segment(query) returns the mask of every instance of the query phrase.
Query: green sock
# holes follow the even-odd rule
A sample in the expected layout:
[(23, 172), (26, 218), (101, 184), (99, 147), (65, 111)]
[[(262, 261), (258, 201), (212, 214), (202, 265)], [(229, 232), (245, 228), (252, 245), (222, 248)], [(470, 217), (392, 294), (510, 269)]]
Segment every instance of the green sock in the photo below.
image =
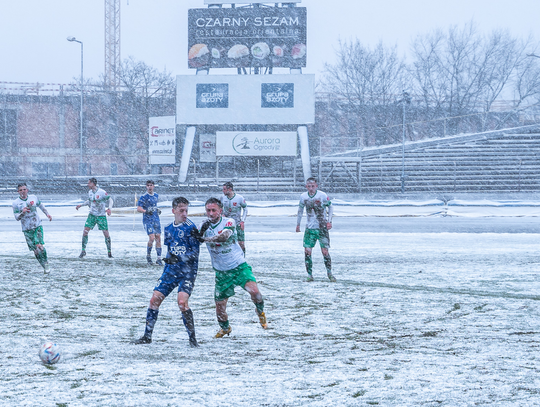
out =
[(331, 263), (331, 259), (330, 255), (326, 255), (328, 256), (323, 256), (324, 258), (324, 262), (327, 272), (328, 275), (332, 274), (331, 270), (332, 268)]
[(47, 263), (46, 254), (45, 257), (43, 251), (39, 250), (38, 249), (36, 253), (35, 251), (35, 256), (38, 261), (42, 267), (46, 267), (45, 266)]
[(312, 275), (312, 259), (311, 255), (305, 254), (305, 262), (306, 270), (309, 275)]
[(82, 240), (82, 250), (85, 251), (88, 241), (88, 235), (83, 235)]
[(107, 237), (106, 236), (105, 241), (107, 248), (107, 250), (110, 254), (111, 250), (111, 241), (110, 237)]
[(222, 321), (224, 322), (218, 321), (218, 322), (220, 326), (223, 330), (227, 330), (229, 327), (229, 322), (228, 320), (226, 321)]

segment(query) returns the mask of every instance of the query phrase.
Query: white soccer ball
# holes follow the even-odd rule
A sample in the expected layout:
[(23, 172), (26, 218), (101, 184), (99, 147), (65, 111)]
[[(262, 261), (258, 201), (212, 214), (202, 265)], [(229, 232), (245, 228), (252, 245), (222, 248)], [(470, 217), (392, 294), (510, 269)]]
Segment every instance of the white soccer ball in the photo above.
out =
[(61, 355), (60, 354), (60, 350), (59, 346), (55, 343), (51, 342), (47, 342), (40, 346), (39, 355), (40, 358), (44, 364), (53, 364), (57, 363), (60, 359)]

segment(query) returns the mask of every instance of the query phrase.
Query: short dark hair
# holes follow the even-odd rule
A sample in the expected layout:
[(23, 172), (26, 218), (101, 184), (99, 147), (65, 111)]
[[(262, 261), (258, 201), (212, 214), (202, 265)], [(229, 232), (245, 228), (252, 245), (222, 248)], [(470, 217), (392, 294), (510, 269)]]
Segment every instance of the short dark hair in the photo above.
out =
[(98, 182), (96, 178), (94, 177), (90, 178), (89, 177), (89, 181), (93, 183), (93, 184), (97, 186), (98, 184)]
[(19, 183), (17, 186), (17, 191), (20, 187), (24, 186), (27, 186), (27, 184), (23, 182), (24, 183)]
[(146, 183), (146, 185), (152, 184), (150, 185), (155, 185), (153, 180), (147, 180)]
[(232, 189), (234, 189), (232, 182), (226, 182), (222, 185), (225, 187)]
[(222, 202), (217, 198), (213, 197), (212, 197), (208, 199), (205, 204), (205, 207), (210, 204), (216, 204), (221, 208), (223, 208)]
[(317, 178), (311, 177), (310, 177), (306, 180), (306, 184), (310, 182), (318, 183), (316, 179)]
[(189, 201), (186, 198), (182, 197), (177, 197), (173, 199), (172, 203), (172, 207), (174, 208), (180, 205), (189, 205)]

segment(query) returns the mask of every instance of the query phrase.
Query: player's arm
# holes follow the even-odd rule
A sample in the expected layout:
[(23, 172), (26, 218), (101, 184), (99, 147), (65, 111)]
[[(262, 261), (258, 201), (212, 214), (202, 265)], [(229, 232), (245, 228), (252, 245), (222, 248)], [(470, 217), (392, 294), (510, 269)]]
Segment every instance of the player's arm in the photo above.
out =
[(46, 216), (49, 220), (50, 221), (52, 221), (52, 217), (48, 212), (43, 203), (40, 202), (38, 206), (40, 209)]
[(223, 229), (222, 233), (219, 234), (211, 237), (206, 237), (204, 238), (204, 242), (213, 243), (219, 243), (227, 241), (229, 237), (233, 234), (233, 230), (228, 228), (224, 229)]
[(329, 231), (332, 227), (333, 210), (333, 206), (330, 201), (329, 204), (327, 207), (327, 228)]
[(107, 215), (111, 216), (111, 212), (113, 207), (114, 202), (112, 198), (112, 197), (109, 196), (108, 199), (108, 209), (106, 211)]
[(18, 206), (14, 205), (12, 206), (13, 210), (14, 217), (16, 221), (20, 221), (24, 215), (24, 212), (19, 209)]
[(297, 216), (297, 221), (296, 232), (300, 232), (300, 228), (301, 220), (303, 216), (304, 208), (304, 206), (301, 201), (299, 204)]
[(80, 207), (85, 206), (90, 206), (90, 200), (87, 200), (83, 202), (83, 203), (76, 206), (76, 210), (79, 210)]
[(243, 203), (241, 206), (241, 212), (240, 225), (242, 230), (244, 230), (244, 223), (247, 218), (248, 211), (247, 209), (247, 205), (245, 201), (245, 199)]

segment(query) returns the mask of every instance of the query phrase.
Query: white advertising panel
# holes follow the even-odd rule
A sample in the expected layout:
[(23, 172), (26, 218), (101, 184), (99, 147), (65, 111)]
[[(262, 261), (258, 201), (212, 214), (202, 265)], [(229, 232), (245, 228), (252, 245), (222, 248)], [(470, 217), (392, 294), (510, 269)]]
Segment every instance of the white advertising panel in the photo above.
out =
[(216, 134), (199, 134), (199, 149), (200, 153), (199, 162), (216, 162)]
[(197, 75), (177, 76), (177, 123), (190, 125), (233, 124), (310, 124), (314, 122), (315, 112), (314, 83), (314, 75), (294, 74), (287, 75)]
[(297, 156), (297, 132), (233, 132), (225, 131), (216, 133), (216, 152), (217, 156)]
[(165, 116), (161, 117), (149, 117), (149, 164), (175, 164), (176, 148), (176, 125), (175, 116)]

